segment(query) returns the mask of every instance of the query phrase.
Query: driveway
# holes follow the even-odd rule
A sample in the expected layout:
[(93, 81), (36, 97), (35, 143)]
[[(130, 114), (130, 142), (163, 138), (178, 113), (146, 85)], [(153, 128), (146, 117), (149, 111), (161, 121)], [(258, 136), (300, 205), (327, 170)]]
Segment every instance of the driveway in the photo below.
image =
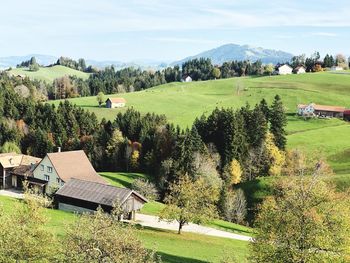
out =
[(19, 199), (23, 199), (23, 191), (19, 191), (14, 189), (9, 189), (5, 190), (0, 190), (0, 195), (5, 196), (11, 197)]
[[(252, 237), (232, 233), (220, 230), (191, 223), (183, 226), (182, 231), (185, 232), (189, 232), (218, 237), (227, 238), (245, 241), (252, 241)], [(159, 221), (159, 217), (141, 214), (136, 214), (136, 222), (143, 226), (151, 227), (156, 228), (168, 230), (172, 230), (177, 231), (178, 229), (178, 223), (175, 221), (168, 223), (165, 221)]]

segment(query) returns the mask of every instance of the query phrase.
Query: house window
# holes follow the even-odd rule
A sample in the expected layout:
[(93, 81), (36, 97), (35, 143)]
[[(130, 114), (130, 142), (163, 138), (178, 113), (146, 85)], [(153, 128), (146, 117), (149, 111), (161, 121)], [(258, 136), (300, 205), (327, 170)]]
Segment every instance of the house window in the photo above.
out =
[(48, 175), (44, 175), (44, 180), (49, 181), (50, 180), (50, 176)]
[(47, 168), (47, 172), (52, 173), (52, 167), (48, 166)]
[(56, 178), (58, 184), (60, 184), (60, 178)]
[(40, 166), (41, 171), (44, 171), (44, 165), (42, 163)]

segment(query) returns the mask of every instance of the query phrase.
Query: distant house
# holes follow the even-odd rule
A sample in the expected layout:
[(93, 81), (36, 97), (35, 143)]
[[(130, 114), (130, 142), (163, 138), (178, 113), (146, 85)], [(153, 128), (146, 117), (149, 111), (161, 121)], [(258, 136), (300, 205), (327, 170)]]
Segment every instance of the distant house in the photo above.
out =
[(307, 105), (301, 104), (298, 105), (298, 114), (302, 116), (307, 116), (312, 117), (310, 116), (327, 117), (332, 117), (343, 118), (346, 108), (344, 107), (336, 106), (320, 105), (313, 103)]
[[(32, 172), (35, 167), (41, 160), (41, 159), (32, 156), (14, 153), (4, 153), (0, 155), (0, 188), (5, 189), (14, 187), (16, 188), (21, 186), (23, 181), (26, 178), (23, 176), (32, 176)], [(26, 171), (21, 174), (15, 174), (14, 171)]]
[(108, 98), (106, 101), (106, 108), (114, 108), (125, 107), (126, 103), (126, 100), (123, 98)]
[(55, 202), (60, 210), (70, 211), (82, 213), (95, 211), (99, 206), (106, 212), (111, 212), (116, 205), (121, 206), (128, 219), (135, 220), (135, 212), (141, 209), (144, 204), (148, 202), (146, 198), (134, 191), (126, 188), (120, 188), (109, 185), (77, 179), (72, 179), (55, 193)]
[(339, 66), (334, 66), (329, 69), (332, 71), (339, 71), (343, 70), (343, 68)]
[(183, 82), (192, 82), (192, 78), (188, 75), (184, 75), (181, 80)]
[(59, 188), (72, 179), (77, 179), (89, 181), (103, 184), (107, 184), (105, 180), (101, 176), (97, 174), (83, 150), (73, 151), (50, 153), (47, 154), (36, 167), (33, 171), (33, 177), (45, 183), (42, 187), (42, 191), (45, 193), (50, 193), (53, 188)]
[(277, 74), (279, 75), (283, 75), (292, 74), (293, 68), (288, 65), (289, 64), (285, 64), (280, 66), (277, 68)]
[(302, 74), (306, 73), (306, 70), (304, 66), (299, 66), (297, 67), (292, 71), (296, 74)]

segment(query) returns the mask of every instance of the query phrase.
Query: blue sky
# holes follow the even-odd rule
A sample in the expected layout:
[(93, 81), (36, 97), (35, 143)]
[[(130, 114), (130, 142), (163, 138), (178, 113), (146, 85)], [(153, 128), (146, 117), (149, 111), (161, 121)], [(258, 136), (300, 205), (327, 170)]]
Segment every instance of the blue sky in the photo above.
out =
[(263, 1), (259, 0), (214, 0), (210, 1), (206, 0), (129, 0), (125, 1), (99, 0), (62, 0), (58, 1), (38, 0), (25, 1), (21, 0), (2, 1), (0, 9), (0, 56), (35, 54), (63, 55), (75, 58), (82, 57), (90, 59), (130, 61), (141, 59), (172, 61), (227, 43), (243, 44), (281, 50), (297, 54), (304, 53), (309, 54), (318, 49), (323, 54), (328, 52), (333, 54), (340, 53), (350, 55), (350, 0), (344, 0), (292, 0), (288, 1), (278, 0)]

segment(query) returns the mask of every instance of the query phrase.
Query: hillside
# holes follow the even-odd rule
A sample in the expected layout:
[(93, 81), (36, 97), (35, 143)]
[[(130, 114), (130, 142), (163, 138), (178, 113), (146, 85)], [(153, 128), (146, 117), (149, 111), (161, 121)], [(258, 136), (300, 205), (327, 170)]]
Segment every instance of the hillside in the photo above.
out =
[(246, 60), (255, 61), (260, 60), (264, 63), (271, 63), (275, 64), (290, 61), (293, 55), (289, 53), (283, 51), (268, 49), (264, 49), (260, 47), (254, 47), (247, 45), (226, 44), (216, 48), (206, 51), (200, 53), (196, 55), (185, 58), (179, 61), (173, 62), (172, 65), (181, 65), (182, 63), (192, 59), (204, 57), (205, 58), (210, 58), (213, 64), (222, 64), (223, 62), (237, 60)]
[(83, 79), (87, 79), (89, 76), (89, 74), (63, 66), (57, 65), (56, 66), (50, 67), (42, 67), (37, 71), (33, 72), (28, 70), (24, 68), (16, 68), (9, 70), (10, 74), (15, 75), (23, 75), (27, 76), (32, 79), (42, 80), (45, 81), (49, 82), (53, 82), (54, 79), (61, 77), (65, 75), (70, 76), (76, 76)]
[(54, 56), (49, 55), (37, 54), (28, 54), (30, 55), (18, 56), (14, 56), (0, 57), (0, 69), (3, 68), (5, 69), (11, 67), (16, 67), (16, 65), (21, 63), (21, 62), (30, 60), (32, 58), (30, 57), (35, 57), (38, 64), (39, 63), (41, 65), (48, 65), (52, 64), (56, 62), (58, 58)]
[[(127, 107), (133, 107), (143, 113), (152, 112), (166, 115), (169, 121), (179, 125), (184, 128), (191, 126), (195, 118), (203, 113), (208, 114), (216, 107), (230, 107), (237, 108), (243, 106), (248, 102), (251, 106), (265, 98), (270, 104), (277, 93), (281, 96), (288, 113), (288, 148), (303, 148), (310, 153), (318, 152), (326, 156), (337, 173), (345, 174), (350, 173), (350, 159), (343, 156), (349, 156), (350, 146), (350, 140), (343, 140), (350, 132), (350, 124), (337, 119), (327, 120), (318, 119), (306, 121), (295, 116), (297, 104), (313, 102), (317, 103), (350, 107), (350, 74), (315, 73), (311, 74), (252, 78), (237, 78), (202, 82), (182, 83), (172, 83), (159, 86), (154, 88), (139, 92), (115, 95), (110, 97), (124, 97), (127, 101)], [(100, 118), (104, 117), (110, 120), (114, 119), (117, 113), (126, 109), (113, 109), (99, 108), (95, 97), (70, 99), (72, 102), (95, 113)], [(241, 86), (241, 92), (237, 95), (237, 86)], [(58, 104), (59, 100), (52, 103)]]

